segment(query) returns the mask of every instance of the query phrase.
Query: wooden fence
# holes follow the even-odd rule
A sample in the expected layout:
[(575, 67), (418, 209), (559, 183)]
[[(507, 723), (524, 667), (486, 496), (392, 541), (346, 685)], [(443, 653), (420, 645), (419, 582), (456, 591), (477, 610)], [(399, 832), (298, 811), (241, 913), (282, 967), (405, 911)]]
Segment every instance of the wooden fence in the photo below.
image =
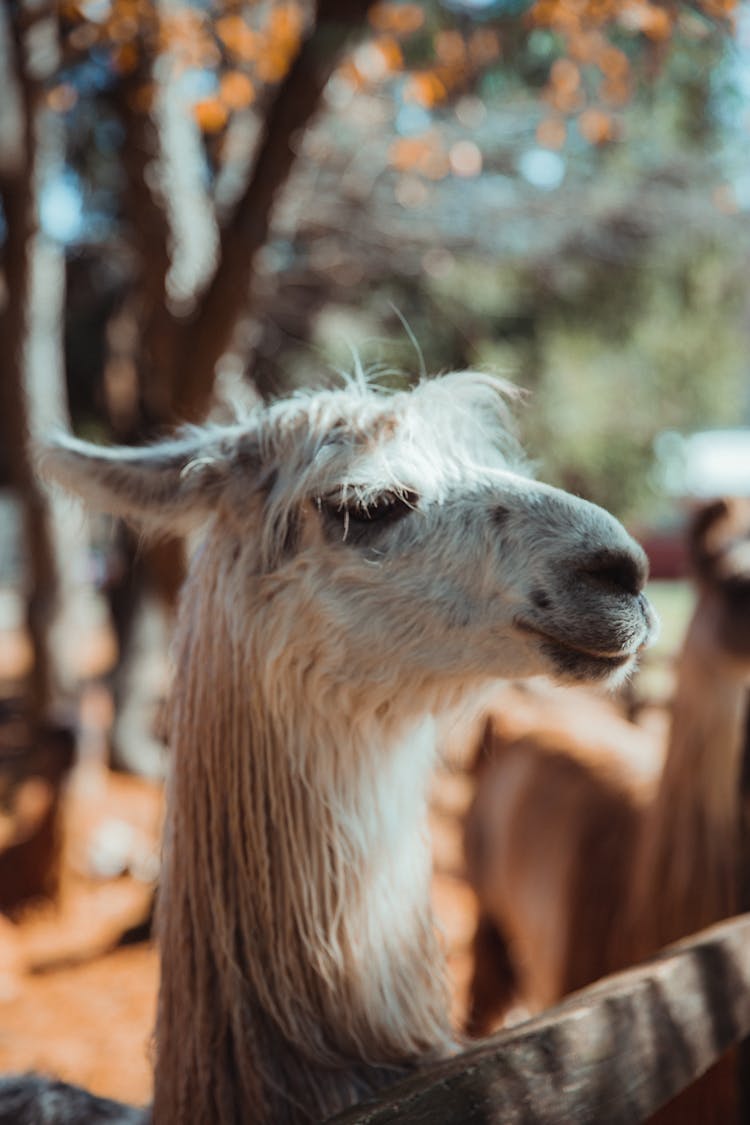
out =
[(750, 1034), (750, 913), (719, 924), (673, 946), (654, 959), (584, 989), (541, 1016), (503, 1032), (454, 1057), (428, 1067), (378, 1097), (332, 1118), (329, 1125), (523, 1125), (602, 1125), (627, 1125), (642, 1121), (707, 1070), (731, 1046)]

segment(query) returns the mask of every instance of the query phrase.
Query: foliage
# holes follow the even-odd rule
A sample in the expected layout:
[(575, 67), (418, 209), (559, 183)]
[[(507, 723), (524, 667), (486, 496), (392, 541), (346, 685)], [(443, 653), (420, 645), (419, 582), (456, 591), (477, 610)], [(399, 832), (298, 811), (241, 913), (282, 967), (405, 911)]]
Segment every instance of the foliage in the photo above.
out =
[[(325, 92), (321, 122), (298, 143), (297, 169), (261, 252), (236, 272), (234, 311), (201, 361), (213, 368), (250, 313), (253, 322), (234, 337), (235, 369), (247, 363), (262, 391), (310, 377), (310, 343), (340, 365), (348, 358), (331, 336), (345, 329), (374, 360), (415, 370), (413, 350), (389, 304), (395, 303), (414, 329), (429, 368), (498, 363), (534, 391), (535, 404), (525, 424), (552, 474), (628, 514), (648, 506), (649, 445), (658, 428), (728, 420), (739, 399), (743, 344), (738, 295), (744, 243), (733, 242), (735, 201), (717, 158), (728, 95), (720, 77), (736, 7), (730, 0), (701, 0), (693, 4), (631, 0), (500, 0), (470, 6), (461, 0), (380, 0), (360, 6), (361, 41), (340, 62)], [(104, 415), (124, 435), (163, 421), (192, 396), (179, 394), (212, 327), (206, 297), (220, 278), (252, 200), (251, 179), (262, 145), (263, 123), (290, 82), (291, 68), (316, 24), (316, 7), (305, 0), (213, 0), (60, 0), (58, 29), (63, 60), (48, 84), (47, 104), (66, 127), (66, 165), (57, 174), (80, 200), (81, 221), (69, 238), (68, 350), (71, 397), (79, 422)], [(194, 132), (169, 153), (170, 104)], [(330, 0), (320, 10), (335, 24), (340, 9)], [(172, 388), (156, 392), (167, 368), (173, 368)], [(385, 348), (370, 338), (401, 338)], [(677, 234), (688, 215), (690, 239)]]

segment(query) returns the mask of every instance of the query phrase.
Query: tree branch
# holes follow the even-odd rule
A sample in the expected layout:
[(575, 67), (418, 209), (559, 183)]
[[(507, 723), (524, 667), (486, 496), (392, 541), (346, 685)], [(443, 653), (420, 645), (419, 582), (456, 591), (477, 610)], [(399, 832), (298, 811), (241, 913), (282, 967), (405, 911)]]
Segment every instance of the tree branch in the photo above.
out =
[(373, 0), (319, 0), (317, 19), (278, 90), (267, 115), (256, 161), (247, 185), (221, 235), (219, 265), (200, 302), (197, 313), (182, 331), (172, 390), (173, 415), (183, 419), (198, 419), (205, 413), (212, 393), (216, 364), (231, 345), (233, 332), (242, 313), (246, 311), (256, 255), (266, 242), (275, 198), (287, 179), (296, 157), (295, 137), (310, 122), (319, 105), (326, 84), (352, 34), (363, 25)]
[(109, 418), (116, 437), (122, 443), (142, 441), (151, 431), (169, 418), (169, 372), (174, 361), (174, 320), (166, 306), (166, 277), (170, 266), (168, 217), (163, 201), (159, 198), (151, 169), (159, 160), (159, 141), (157, 128), (150, 112), (136, 103), (137, 92), (149, 76), (140, 71), (118, 82), (112, 99), (123, 126), (124, 138), (122, 157), (127, 186), (124, 198), (125, 211), (137, 249), (138, 271), (135, 294), (140, 331), (137, 352), (139, 401), (135, 403), (131, 417)]

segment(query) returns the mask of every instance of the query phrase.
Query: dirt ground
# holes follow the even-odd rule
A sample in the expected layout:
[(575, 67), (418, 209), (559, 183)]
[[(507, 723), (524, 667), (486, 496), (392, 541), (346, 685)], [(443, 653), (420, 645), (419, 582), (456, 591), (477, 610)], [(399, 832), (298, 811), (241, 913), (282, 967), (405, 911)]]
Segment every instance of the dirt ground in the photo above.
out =
[(64, 852), (59, 901), (27, 909), (13, 922), (0, 916), (0, 1072), (35, 1070), (82, 1084), (97, 1092), (132, 1102), (146, 1102), (150, 1096), (151, 1080), (149, 1046), (155, 1010), (158, 970), (156, 951), (146, 942), (117, 947), (125, 936), (149, 916), (162, 812), (162, 793), (158, 785), (84, 765), (76, 770), (68, 786), (64, 807)]

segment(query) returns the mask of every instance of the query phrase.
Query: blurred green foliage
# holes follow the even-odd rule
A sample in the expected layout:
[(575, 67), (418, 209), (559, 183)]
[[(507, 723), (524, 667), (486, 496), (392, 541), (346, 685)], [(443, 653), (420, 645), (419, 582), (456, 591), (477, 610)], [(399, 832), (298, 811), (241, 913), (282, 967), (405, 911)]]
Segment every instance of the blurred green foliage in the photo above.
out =
[[(524, 439), (545, 477), (605, 505), (630, 522), (659, 521), (667, 503), (653, 474), (653, 441), (664, 428), (682, 431), (748, 423), (747, 223), (728, 188), (719, 155), (728, 142), (727, 120), (736, 119), (734, 79), (727, 60), (735, 48), (725, 35), (678, 36), (658, 75), (640, 87), (621, 117), (621, 140), (600, 149), (582, 145), (572, 130), (562, 154), (567, 166), (562, 186), (543, 194), (527, 187), (528, 214), (556, 227), (554, 238), (530, 237), (527, 246), (489, 254), (478, 228), (475, 248), (428, 251), (418, 276), (373, 284), (368, 301), (354, 309), (325, 310), (314, 339), (325, 355), (343, 363), (340, 341), (348, 336), (367, 360), (414, 372), (417, 366), (412, 344), (390, 309), (390, 301), (403, 313), (420, 345), (427, 370), (477, 366), (498, 371), (532, 392), (519, 418)], [(481, 91), (488, 116), (528, 104), (528, 82), (542, 82), (555, 48), (553, 35), (535, 31), (512, 66), (496, 67), (483, 78)]]
[[(653, 473), (653, 440), (664, 428), (682, 431), (748, 422), (746, 284), (750, 241), (747, 206), (734, 190), (731, 167), (747, 146), (748, 97), (742, 78), (741, 36), (707, 17), (705, 3), (669, 7), (669, 38), (635, 29), (612, 14), (599, 27), (596, 5), (574, 5), (579, 35), (529, 21), (540, 6), (513, 0), (478, 5), (456, 0), (427, 0), (418, 4), (387, 4), (370, 17), (376, 39), (365, 39), (331, 83), (327, 105), (300, 145), (295, 172), (264, 249), (248, 344), (238, 362), (264, 393), (275, 393), (352, 363), (352, 349), (395, 384), (426, 371), (480, 367), (501, 372), (531, 392), (519, 421), (527, 446), (547, 478), (599, 501), (632, 522), (658, 520), (663, 503)], [(67, 346), (71, 404), (79, 427), (99, 413), (108, 321), (150, 263), (132, 264), (133, 217), (142, 213), (128, 198), (126, 167), (137, 154), (127, 90), (135, 75), (116, 69), (98, 47), (83, 54), (60, 87), (76, 94), (65, 113), (67, 164), (82, 192), (87, 245), (70, 249)], [(242, 180), (243, 166), (265, 103), (236, 106), (236, 133), (208, 130), (198, 175), (219, 217), (231, 210), (221, 192)], [(218, 77), (226, 60), (193, 61), (178, 81), (214, 110), (226, 92)], [(215, 30), (227, 50), (242, 47), (238, 15), (215, 23), (199, 4), (202, 51)], [(414, 82), (424, 68), (445, 83), (440, 98)], [(666, 20), (666, 5), (641, 5), (638, 10)], [(407, 322), (424, 356), (419, 358), (393, 306)], [(233, 57), (235, 86), (244, 60)], [(405, 17), (411, 32), (394, 33)]]

